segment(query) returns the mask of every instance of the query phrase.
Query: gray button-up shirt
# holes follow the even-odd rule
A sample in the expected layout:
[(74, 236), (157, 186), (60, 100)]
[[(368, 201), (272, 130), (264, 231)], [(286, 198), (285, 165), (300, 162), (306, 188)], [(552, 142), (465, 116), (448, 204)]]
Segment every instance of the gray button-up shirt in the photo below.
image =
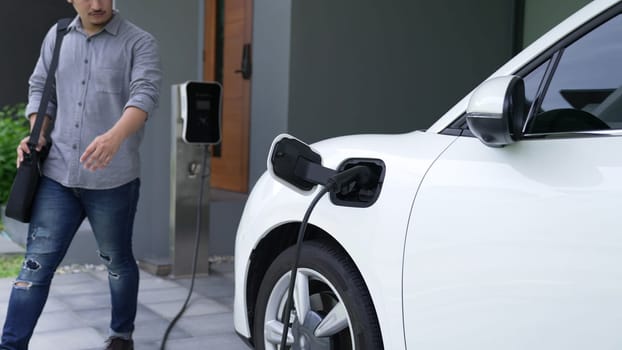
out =
[[(54, 119), (54, 127), (51, 134), (52, 146), (43, 167), (44, 175), (66, 186), (91, 189), (105, 189), (117, 187), (137, 178), (140, 173), (139, 146), (143, 136), (144, 127), (125, 140), (107, 168), (89, 172), (80, 162), (79, 158), (94, 138), (106, 132), (119, 120), (125, 108), (132, 106), (141, 109), (151, 115), (158, 104), (161, 75), (158, 47), (154, 37), (116, 14), (102, 31), (88, 38), (77, 16), (69, 26), (69, 31), (63, 39), (56, 76), (56, 98), (48, 105), (47, 114)], [(26, 116), (37, 112), (56, 40), (56, 25), (50, 29), (43, 42), (40, 56), (29, 82), (29, 101), (26, 107)]]

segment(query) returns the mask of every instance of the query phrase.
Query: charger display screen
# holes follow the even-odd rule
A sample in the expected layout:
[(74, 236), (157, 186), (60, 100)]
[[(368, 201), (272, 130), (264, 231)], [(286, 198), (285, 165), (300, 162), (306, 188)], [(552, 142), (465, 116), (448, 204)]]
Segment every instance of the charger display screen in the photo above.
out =
[(197, 111), (209, 111), (211, 108), (211, 103), (210, 99), (200, 99), (202, 100), (197, 100), (195, 104), (195, 107)]

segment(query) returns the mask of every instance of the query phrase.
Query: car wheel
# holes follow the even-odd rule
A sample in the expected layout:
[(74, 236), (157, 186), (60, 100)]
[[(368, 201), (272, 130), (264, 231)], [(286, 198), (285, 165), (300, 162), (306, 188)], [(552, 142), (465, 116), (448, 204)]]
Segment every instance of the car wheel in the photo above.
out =
[[(303, 243), (294, 291), (294, 306), (288, 322), (288, 349), (320, 350), (325, 349), (383, 349), (382, 340), (376, 315), (367, 287), (351, 259), (339, 251), (325, 244), (311, 241)], [(269, 268), (260, 286), (256, 305), (254, 323), (255, 345), (257, 349), (280, 350), (281, 337), (283, 333), (282, 313), (285, 307), (291, 272), (291, 267), (295, 257), (295, 247), (290, 247), (278, 256)]]

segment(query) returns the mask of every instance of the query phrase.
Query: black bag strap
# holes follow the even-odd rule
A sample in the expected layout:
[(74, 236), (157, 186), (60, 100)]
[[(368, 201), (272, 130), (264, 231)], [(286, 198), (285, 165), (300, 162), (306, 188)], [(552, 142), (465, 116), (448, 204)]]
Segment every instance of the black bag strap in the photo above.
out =
[(60, 49), (64, 36), (67, 32), (67, 29), (73, 18), (64, 18), (57, 21), (57, 32), (55, 45), (52, 58), (46, 79), (43, 93), (37, 114), (35, 123), (31, 132), (28, 144), (31, 151), (34, 151), (37, 146), (48, 104), (51, 98), (55, 72), (58, 64), (58, 60)]

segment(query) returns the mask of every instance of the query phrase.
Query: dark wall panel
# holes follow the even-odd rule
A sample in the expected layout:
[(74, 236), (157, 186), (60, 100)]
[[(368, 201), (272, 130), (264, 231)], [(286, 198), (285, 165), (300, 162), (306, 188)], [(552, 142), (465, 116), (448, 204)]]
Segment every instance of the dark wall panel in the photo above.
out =
[(33, 69), (39, 54), (41, 43), (45, 34), (49, 29), (59, 18), (76, 16), (72, 5), (63, 0), (21, 0), (19, 1), (4, 1), (0, 13), (0, 22), (2, 26), (0, 33), (0, 46), (2, 50), (0, 57), (0, 106), (27, 101), (28, 79)]
[(463, 2), (450, 0), (425, 1), (417, 0), (340, 0), (292, 1), (290, 77), (289, 131), (309, 142), (338, 135), (367, 132), (376, 133), (404, 132), (427, 127), (463, 96), (510, 57), (512, 52), (513, 6), (511, 1), (477, 0)]

